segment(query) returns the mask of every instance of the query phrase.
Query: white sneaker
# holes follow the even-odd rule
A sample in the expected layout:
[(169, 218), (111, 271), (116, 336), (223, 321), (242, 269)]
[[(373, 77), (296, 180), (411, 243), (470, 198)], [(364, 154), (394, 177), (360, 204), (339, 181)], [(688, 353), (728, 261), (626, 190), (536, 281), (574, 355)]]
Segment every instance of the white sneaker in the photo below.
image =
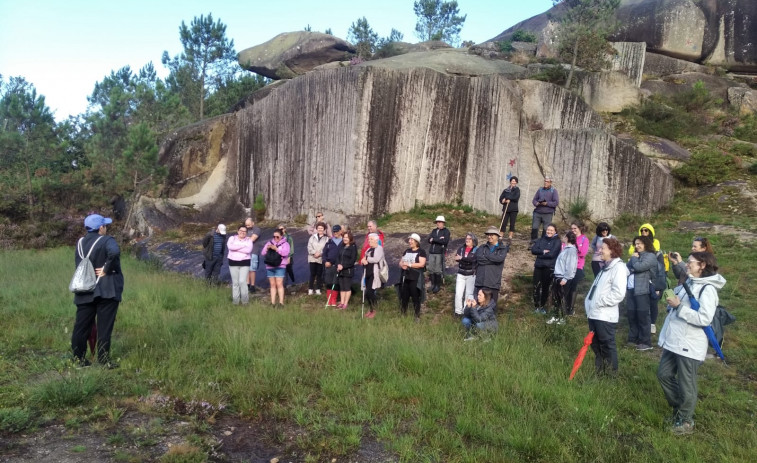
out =
[(561, 319), (558, 319), (557, 324), (560, 325), (564, 325), (566, 322), (567, 321), (563, 318), (559, 318)]
[(558, 318), (554, 317), (552, 317), (545, 323), (549, 325), (559, 322)]
[(655, 334), (656, 332), (656, 326), (655, 324), (651, 324), (651, 328), (650, 330), (652, 334)]
[(316, 289), (315, 292), (316, 295), (321, 295), (321, 291), (320, 289)]
[(311, 289), (308, 290), (308, 295), (313, 295), (314, 293), (315, 292)]

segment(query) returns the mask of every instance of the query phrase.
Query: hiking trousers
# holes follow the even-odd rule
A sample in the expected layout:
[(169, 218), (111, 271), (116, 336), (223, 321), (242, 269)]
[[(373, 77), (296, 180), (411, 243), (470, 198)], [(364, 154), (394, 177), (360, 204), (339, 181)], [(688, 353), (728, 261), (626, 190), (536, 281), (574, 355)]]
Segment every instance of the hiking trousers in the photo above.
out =
[(666, 400), (676, 413), (681, 421), (693, 421), (694, 412), (697, 401), (698, 392), (697, 383), (697, 370), (702, 361), (678, 355), (664, 348), (657, 371), (657, 378), (663, 390)]
[(110, 362), (110, 352), (111, 336), (118, 308), (120, 301), (95, 297), (91, 303), (77, 304), (76, 318), (71, 340), (73, 355), (78, 359), (84, 359), (87, 347), (87, 340), (91, 332), (93, 323), (96, 323), (97, 333), (97, 360), (102, 364)]

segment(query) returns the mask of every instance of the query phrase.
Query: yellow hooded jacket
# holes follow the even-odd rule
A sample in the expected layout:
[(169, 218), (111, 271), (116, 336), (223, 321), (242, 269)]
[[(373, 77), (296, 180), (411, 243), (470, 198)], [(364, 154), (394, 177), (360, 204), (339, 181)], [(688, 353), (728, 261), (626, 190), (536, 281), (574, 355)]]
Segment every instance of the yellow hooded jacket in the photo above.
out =
[[(655, 252), (660, 251), (660, 245), (659, 241), (655, 237), (655, 231), (653, 226), (648, 223), (640, 225), (637, 236), (641, 236), (641, 230), (644, 228), (650, 230), (653, 241), (654, 249)], [(628, 252), (629, 256), (636, 252), (632, 242)]]

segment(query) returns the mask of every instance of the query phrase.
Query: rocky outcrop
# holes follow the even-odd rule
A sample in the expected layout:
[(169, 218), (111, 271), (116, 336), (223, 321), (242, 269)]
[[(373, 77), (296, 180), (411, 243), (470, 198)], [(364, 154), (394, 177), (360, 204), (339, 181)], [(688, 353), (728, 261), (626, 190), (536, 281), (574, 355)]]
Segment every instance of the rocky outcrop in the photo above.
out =
[(757, 92), (748, 88), (742, 87), (732, 87), (727, 89), (728, 102), (732, 106), (742, 115), (754, 114), (757, 110)]
[(349, 58), (356, 50), (351, 44), (332, 35), (317, 32), (300, 31), (280, 34), (265, 43), (246, 49), (239, 53), (238, 60), (240, 67), (272, 79), (289, 79), (305, 73), (320, 65), (335, 61), (341, 61)]
[[(582, 99), (554, 85), (537, 81), (513, 80), (499, 74), (465, 77), (421, 67), (356, 66), (312, 72), (287, 82), (232, 115), (205, 124), (206, 129), (193, 128), (184, 135), (196, 139), (183, 144), (176, 140), (163, 148), (172, 173), (166, 191), (184, 205), (184, 212), (215, 214), (250, 206), (255, 195), (263, 194), (270, 218), (285, 219), (323, 209), (334, 219), (345, 221), (409, 209), (417, 204), (461, 201), (478, 209), (498, 213), (497, 197), (511, 175), (517, 175), (527, 198), (541, 185), (543, 175), (552, 175), (565, 205), (579, 197), (589, 200), (597, 218), (610, 219), (624, 212), (646, 214), (666, 204), (673, 197), (672, 179), (634, 148), (612, 137), (601, 119)], [(226, 152), (212, 169), (194, 154), (193, 142), (205, 147), (225, 146)], [(217, 184), (234, 193), (234, 198), (216, 196), (216, 202), (199, 207), (197, 194), (218, 191)], [(215, 172), (224, 172), (222, 181), (213, 180)], [(529, 213), (529, 201), (523, 201), (523, 213)], [(187, 156), (197, 162), (185, 162)]]
[[(723, 66), (734, 71), (757, 72), (757, 3), (753, 0), (622, 0), (616, 18), (619, 26), (616, 32), (611, 36), (613, 40), (627, 42), (646, 42), (648, 51), (697, 63)], [(560, 18), (563, 7), (559, 5), (550, 10), (513, 26), (491, 40), (497, 41), (509, 38), (516, 29), (524, 29), (537, 34), (539, 47), (537, 54), (541, 56), (552, 56), (554, 51), (552, 43), (556, 26), (555, 18)]]

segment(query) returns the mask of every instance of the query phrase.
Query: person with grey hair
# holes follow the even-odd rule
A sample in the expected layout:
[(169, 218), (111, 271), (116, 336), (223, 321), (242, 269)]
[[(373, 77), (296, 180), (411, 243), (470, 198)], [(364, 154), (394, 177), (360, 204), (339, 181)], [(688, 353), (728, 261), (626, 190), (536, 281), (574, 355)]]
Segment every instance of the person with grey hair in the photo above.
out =
[(496, 302), (498, 298), (501, 282), (503, 268), (506, 257), (509, 251), (510, 245), (500, 240), (499, 229), (493, 226), (486, 229), (487, 242), (479, 246), (476, 251), (476, 262), (477, 266), (476, 270), (475, 287), (476, 291), (482, 289), (486, 289), (490, 290), (492, 299)]
[(205, 235), (202, 242), (204, 259), (203, 263), (203, 267), (205, 271), (204, 275), (208, 283), (218, 283), (218, 279), (227, 249), (226, 246), (226, 226), (223, 224), (218, 224), (217, 228)]
[(465, 301), (474, 298), (476, 263), (476, 251), (478, 244), (477, 237), (471, 232), (466, 234), (463, 245), (458, 248), (455, 257), (455, 261), (458, 262), (458, 271), (456, 277), (456, 283), (454, 305), (455, 315), (462, 316), (465, 308)]
[(369, 312), (365, 314), (365, 318), (374, 318), (375, 314), (375, 310), (378, 304), (378, 298), (376, 292), (377, 289), (381, 288), (382, 284), (380, 276), (380, 263), (384, 258), (384, 254), (383, 247), (379, 245), (379, 236), (376, 232), (368, 235), (370, 246), (361, 262), (364, 267), (363, 289), (365, 292), (365, 300), (367, 300), (369, 305)]

